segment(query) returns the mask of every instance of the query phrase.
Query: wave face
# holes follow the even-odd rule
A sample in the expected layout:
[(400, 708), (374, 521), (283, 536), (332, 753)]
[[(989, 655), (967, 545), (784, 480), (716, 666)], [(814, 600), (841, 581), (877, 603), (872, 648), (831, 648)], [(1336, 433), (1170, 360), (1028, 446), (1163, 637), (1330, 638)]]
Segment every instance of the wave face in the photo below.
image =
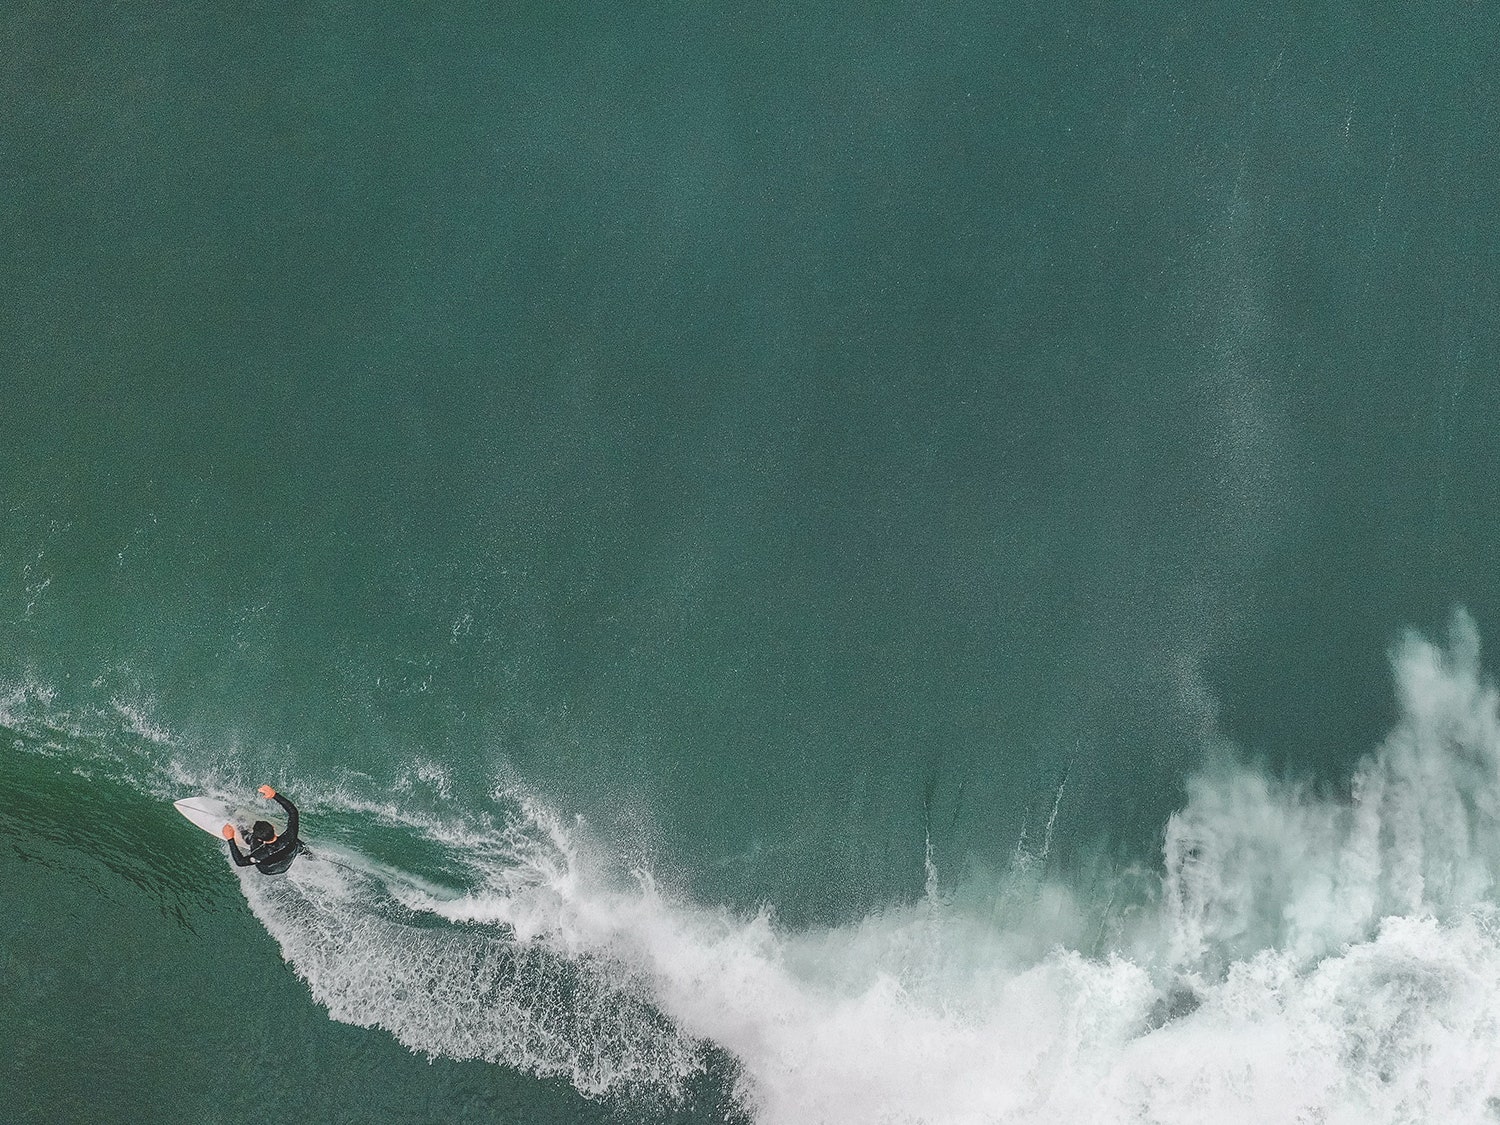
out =
[[(1445, 646), (1411, 633), (1392, 652), (1400, 719), (1338, 795), (1273, 777), (1224, 748), (1191, 780), (1189, 802), (1166, 823), (1160, 867), (1089, 880), (1043, 877), (1034, 852), (1020, 848), (1008, 873), (945, 882), (943, 856), (930, 854), (926, 894), (843, 925), (790, 927), (768, 910), (741, 914), (666, 888), (676, 873), (635, 866), (598, 833), (510, 781), (477, 810), (430, 805), (305, 778), (300, 788), (315, 851), (282, 880), (239, 874), (245, 898), (318, 1002), (337, 1021), (386, 1031), (412, 1050), (562, 1078), (590, 1097), (671, 1106), (707, 1068), (726, 1073), (736, 1111), (763, 1125), (1024, 1122), (1490, 1121), (1500, 1116), (1500, 934), (1500, 697), (1481, 671), (1476, 627), (1459, 612)], [(3, 720), (20, 748), (59, 754), (58, 731), (91, 748), (91, 764), (159, 795), (216, 782), (187, 764), (170, 734), (118, 701), (112, 744), (34, 685), (9, 692)], [(443, 789), (442, 769), (416, 762), (409, 783)], [(377, 858), (381, 852), (422, 856), (420, 863)]]

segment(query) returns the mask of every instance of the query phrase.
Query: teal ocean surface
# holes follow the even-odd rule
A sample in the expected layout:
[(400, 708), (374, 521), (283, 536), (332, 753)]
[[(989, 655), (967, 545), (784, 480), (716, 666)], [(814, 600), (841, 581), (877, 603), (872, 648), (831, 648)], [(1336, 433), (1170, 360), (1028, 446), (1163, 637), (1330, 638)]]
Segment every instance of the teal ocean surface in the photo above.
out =
[[(0, 1081), (7, 1121), (671, 1123), (789, 1125), (1500, 1122), (1500, 704), (1480, 644), (1500, 636), (1500, 15), (1494, 5), (759, 4), (15, 4), (0, 10)], [(298, 802), (311, 852), (279, 879), (239, 870), (169, 802), (199, 792), (253, 805), (264, 782)]]

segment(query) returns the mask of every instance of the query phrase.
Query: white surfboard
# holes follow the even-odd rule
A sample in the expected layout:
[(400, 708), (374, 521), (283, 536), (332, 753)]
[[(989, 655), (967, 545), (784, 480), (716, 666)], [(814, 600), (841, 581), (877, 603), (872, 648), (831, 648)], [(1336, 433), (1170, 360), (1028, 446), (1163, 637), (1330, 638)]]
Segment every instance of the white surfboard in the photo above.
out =
[(216, 836), (221, 836), (223, 826), (227, 823), (235, 824), (243, 838), (246, 829), (254, 818), (241, 809), (234, 808), (219, 799), (204, 794), (175, 801), (174, 806), (182, 815), (199, 828)]

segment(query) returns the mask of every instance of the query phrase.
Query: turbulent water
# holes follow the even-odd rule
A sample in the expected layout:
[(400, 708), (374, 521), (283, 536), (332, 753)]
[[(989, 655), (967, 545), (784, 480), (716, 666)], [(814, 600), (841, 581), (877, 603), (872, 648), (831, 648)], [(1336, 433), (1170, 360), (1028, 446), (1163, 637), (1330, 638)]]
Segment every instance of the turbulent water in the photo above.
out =
[[(0, 23), (0, 933), (6, 1113), (19, 1120), (869, 1123), (1473, 1122), (1500, 1121), (1500, 706), (1480, 645), (1500, 634), (1497, 280), (1496, 14), (1482, 7), (1315, 8), (1301, 13), (954, 3), (918, 8), (302, 5), (10, 7)], [(298, 802), (311, 851), (280, 879), (242, 871), (169, 805), (194, 792), (249, 806), (267, 781)]]
[[(1459, 614), (1448, 650), (1411, 635), (1394, 655), (1402, 716), (1386, 740), (1356, 767), (1347, 797), (1312, 792), (1229, 757), (1189, 780), (1189, 802), (1167, 822), (1160, 877), (1121, 873), (1087, 892), (1043, 874), (1052, 825), (1035, 853), (1021, 849), (1002, 875), (947, 882), (931, 851), (925, 893), (839, 926), (786, 926), (769, 909), (742, 914), (661, 889), (649, 869), (622, 870), (620, 853), (524, 790), (502, 785), (480, 806), (417, 814), (416, 789), (449, 804), (446, 771), (425, 761), (405, 774), (398, 799), (345, 786), (300, 788), (310, 821), (334, 826), (285, 880), (241, 874), (240, 891), (316, 1002), (335, 1020), (382, 1031), (427, 1056), (483, 1060), (530, 1075), (562, 1077), (584, 1095), (632, 1101), (647, 1119), (683, 1102), (695, 1078), (714, 1071), (728, 1089), (730, 1114), (764, 1122), (954, 1121), (1481, 1120), (1500, 1111), (1495, 1060), (1500, 1040), (1500, 694), (1481, 676), (1473, 621)], [(144, 796), (216, 788), (213, 774), (195, 775), (170, 737), (123, 706), (93, 717), (104, 731), (124, 719), (132, 734), (107, 736), (57, 711), (54, 692), (29, 684), (11, 691), (3, 717), (18, 749), (65, 762), (95, 781), (121, 777)], [(423, 862), (384, 863), (362, 838), (376, 829), (423, 852)]]

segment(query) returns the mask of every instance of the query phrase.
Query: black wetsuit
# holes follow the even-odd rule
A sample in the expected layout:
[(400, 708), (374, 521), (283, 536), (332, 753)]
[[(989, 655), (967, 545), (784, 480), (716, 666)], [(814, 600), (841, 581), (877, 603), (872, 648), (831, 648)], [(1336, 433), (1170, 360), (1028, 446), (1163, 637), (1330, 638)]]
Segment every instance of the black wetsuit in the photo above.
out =
[(247, 855), (241, 852), (233, 838), (228, 839), (231, 856), (237, 866), (255, 865), (262, 874), (272, 875), (285, 872), (295, 858), (303, 849), (298, 837), (299, 817), (297, 809), (289, 799), (278, 793), (273, 798), (289, 814), (286, 830), (272, 840), (253, 847)]

